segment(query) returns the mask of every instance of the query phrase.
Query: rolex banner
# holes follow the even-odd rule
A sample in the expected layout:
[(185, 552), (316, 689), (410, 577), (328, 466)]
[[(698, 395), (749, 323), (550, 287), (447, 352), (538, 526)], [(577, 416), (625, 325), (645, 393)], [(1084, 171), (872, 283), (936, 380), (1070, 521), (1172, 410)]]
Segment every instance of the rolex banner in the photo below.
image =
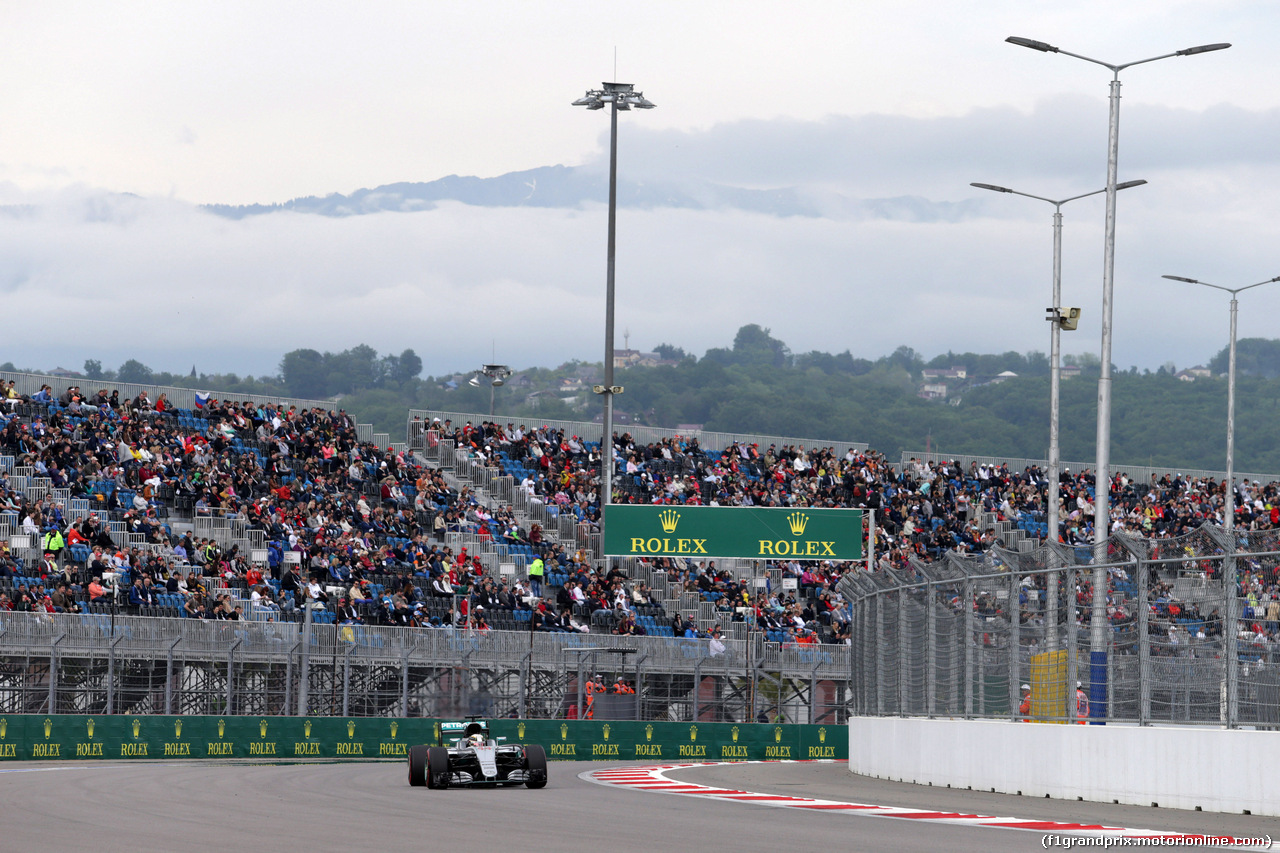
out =
[[(409, 745), (437, 743), (440, 719), (244, 716), (0, 715), (0, 761), (30, 759), (167, 759), (237, 758), (280, 759), (404, 759)], [(822, 725), (526, 720), (490, 719), (490, 735), (510, 743), (542, 744), (552, 760), (696, 760), (707, 761), (848, 759), (848, 737), (844, 726)]]
[(720, 507), (611, 504), (605, 507), (604, 552), (610, 556), (650, 557), (723, 558), (826, 560), (860, 560), (863, 556), (863, 511), (855, 509)]

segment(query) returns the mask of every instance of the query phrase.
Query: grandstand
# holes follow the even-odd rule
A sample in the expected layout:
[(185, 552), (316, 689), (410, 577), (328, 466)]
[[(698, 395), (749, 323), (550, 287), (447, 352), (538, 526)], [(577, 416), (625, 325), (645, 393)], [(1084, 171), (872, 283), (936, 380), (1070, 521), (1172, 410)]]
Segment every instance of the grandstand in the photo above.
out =
[[(1045, 543), (1061, 551), (1058, 565), (1092, 563), (1092, 479), (1083, 467), (1062, 478), (1062, 530), (1047, 530), (1043, 467), (1030, 460), (908, 458), (895, 467), (867, 446), (783, 437), (634, 428), (603, 448), (595, 424), (542, 421), (531, 427), (468, 413), (409, 411), (406, 444), (394, 444), (323, 400), (208, 401), (186, 389), (119, 385), (116, 405), (67, 392), (42, 400), (42, 387), (65, 388), (67, 379), (3, 373), (15, 385), (0, 427), (0, 538), (10, 546), (0, 565), (0, 610), (26, 611), (50, 626), (80, 614), (86, 644), (120, 641), (118, 624), (149, 638), (137, 651), (144, 656), (166, 637), (195, 637), (214, 656), (220, 635), (252, 647), (247, 635), (209, 634), (211, 623), (244, 621), (275, 638), (261, 649), (284, 650), (290, 630), (328, 639), (331, 698), (354, 688), (337, 664), (337, 649), (354, 649), (401, 675), (372, 713), (408, 713), (433, 703), (443, 675), (408, 678), (418, 645), (443, 650), (436, 631), (466, 632), (477, 660), (489, 657), (488, 675), (467, 676), (467, 691), (486, 683), (501, 709), (569, 714), (583, 664), (582, 637), (656, 661), (674, 659), (637, 707), (697, 719), (702, 712), (702, 667), (725, 667), (711, 682), (722, 715), (754, 720), (769, 697), (776, 717), (841, 719), (857, 701), (855, 668), (867, 662), (851, 649), (870, 625), (890, 625), (854, 608), (882, 589), (969, 560), (1028, 579), (1036, 604), (1017, 607), (1046, 635), (1043, 584)], [(598, 473), (605, 452), (615, 460), (615, 502), (856, 507), (875, 509), (876, 535), (868, 562), (626, 560), (609, 567), (600, 555)], [(1131, 480), (1119, 473), (1113, 487), (1120, 535), (1157, 545), (1221, 521), (1222, 483), (1212, 477), (1143, 471)], [(1276, 525), (1275, 478), (1241, 485), (1236, 528), (1260, 535)], [(1166, 583), (1165, 600), (1194, 593), (1171, 568), (1146, 580), (1115, 571), (1110, 592), (1119, 604)], [(48, 710), (60, 708), (51, 650), (42, 681), (28, 664), (13, 689), (25, 708), (48, 687)], [(1277, 595), (1273, 569), (1241, 581), (1264, 617)], [(281, 674), (289, 707), (304, 690), (309, 664), (288, 654)], [(33, 625), (0, 633), (0, 646), (42, 636)], [(537, 559), (546, 565), (541, 595), (533, 595), (529, 567)], [(707, 637), (720, 625), (727, 657), (714, 661)], [(1010, 673), (1030, 665), (1028, 655), (1005, 653)], [(1264, 618), (1260, 642), (1275, 643), (1277, 627)], [(556, 652), (530, 661), (515, 647), (537, 648)], [(1021, 648), (1019, 631), (1004, 631), (1005, 650)], [(1134, 553), (1121, 545), (1099, 554), (1099, 561)], [(232, 666), (227, 664), (227, 703), (234, 708)], [(70, 584), (70, 602), (54, 586), (60, 579)], [(996, 582), (991, 602), (1010, 589)], [(1078, 612), (1066, 599), (1057, 613)]]

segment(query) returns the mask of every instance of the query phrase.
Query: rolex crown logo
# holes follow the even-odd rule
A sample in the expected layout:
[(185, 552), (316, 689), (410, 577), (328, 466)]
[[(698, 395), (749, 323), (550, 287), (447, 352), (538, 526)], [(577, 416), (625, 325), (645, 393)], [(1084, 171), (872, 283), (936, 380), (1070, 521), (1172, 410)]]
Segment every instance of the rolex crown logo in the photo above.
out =
[(736, 743), (739, 737), (739, 726), (734, 726), (731, 731), (732, 737), (732, 741)]
[(390, 724), (390, 731), (392, 739), (396, 738), (398, 730), (398, 722), (392, 721)]
[(132, 722), (132, 730), (134, 738), (138, 738), (140, 733), (140, 726), (141, 724), (139, 719), (135, 718)]
[(568, 730), (568, 724), (562, 723), (560, 728), (562, 739), (567, 740)]
[(792, 534), (797, 537), (803, 536), (808, 521), (808, 517), (805, 513), (797, 511), (787, 516), (787, 520)]
[(347, 724), (348, 737), (351, 739), (355, 736), (354, 735), (356, 724), (352, 721), (349, 720)]
[(175, 739), (181, 738), (181, 734), (182, 728), (183, 723), (181, 718), (177, 718), (174, 722)]
[(304, 737), (309, 738), (311, 731), (312, 727), (312, 723), (309, 719), (304, 722)]
[(225, 730), (225, 720), (219, 718), (218, 723), (218, 736), (220, 739), (223, 738)]
[(690, 738), (691, 742), (696, 741), (697, 733), (697, 726), (690, 726)]
[(525, 736), (526, 726), (524, 722), (520, 721), (517, 726), (517, 732), (519, 740), (523, 740)]
[(95, 726), (95, 722), (92, 718), (88, 718), (86, 722), (87, 732), (88, 739), (92, 739)]
[(7, 732), (7, 718), (0, 718), (0, 739), (6, 738)]
[(43, 722), (44, 730), (44, 734), (47, 740), (51, 736), (52, 723), (51, 719), (47, 718)]
[(645, 728), (646, 741), (651, 741), (653, 734), (653, 724), (648, 724)]
[(675, 531), (680, 517), (680, 514), (675, 509), (666, 509), (659, 513), (659, 519), (664, 532), (669, 534)]
[(820, 743), (825, 743), (826, 731), (825, 727), (821, 727), (819, 730), (819, 739)]
[(775, 742), (780, 743), (782, 738), (782, 727), (775, 727)]
[(261, 719), (259, 724), (260, 734), (260, 738), (265, 738), (267, 733), (268, 725), (268, 721), (265, 719)]
[(603, 737), (606, 742), (609, 738), (611, 728), (609, 724), (605, 724), (603, 727)]
[(434, 735), (437, 742), (440, 740), (441, 734), (441, 730), (440, 723), (438, 722), (434, 724)]

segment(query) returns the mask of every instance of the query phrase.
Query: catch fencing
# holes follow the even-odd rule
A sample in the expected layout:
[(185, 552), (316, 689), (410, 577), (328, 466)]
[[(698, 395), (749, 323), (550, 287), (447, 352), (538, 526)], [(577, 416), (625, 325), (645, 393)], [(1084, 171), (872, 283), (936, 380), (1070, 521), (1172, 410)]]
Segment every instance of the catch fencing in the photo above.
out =
[[(1022, 553), (996, 548), (980, 556), (948, 555), (944, 561), (849, 574), (840, 588), (853, 602), (853, 706), (861, 715), (1024, 719), (1060, 723), (1099, 721), (1280, 727), (1280, 602), (1270, 602), (1264, 589), (1275, 580), (1280, 554), (1277, 532), (1226, 531), (1209, 525), (1180, 538), (1150, 540), (1118, 535), (1102, 546), (1049, 546)], [(1093, 588), (1099, 578), (1107, 584), (1106, 623), (1097, 649), (1092, 630)]]
[[(795, 647), (766, 642), (760, 631), (724, 641), (725, 652), (713, 655), (708, 640), (516, 631), (468, 631), (297, 623), (215, 621), (94, 614), (40, 614), (0, 612), (0, 714), (249, 715), (451, 717), (469, 714), (498, 717), (570, 719), (589, 717), (638, 721), (844, 723), (849, 715), (850, 646)], [(637, 690), (633, 697), (608, 694), (606, 701), (592, 702), (586, 682), (599, 676), (607, 686), (622, 678)]]

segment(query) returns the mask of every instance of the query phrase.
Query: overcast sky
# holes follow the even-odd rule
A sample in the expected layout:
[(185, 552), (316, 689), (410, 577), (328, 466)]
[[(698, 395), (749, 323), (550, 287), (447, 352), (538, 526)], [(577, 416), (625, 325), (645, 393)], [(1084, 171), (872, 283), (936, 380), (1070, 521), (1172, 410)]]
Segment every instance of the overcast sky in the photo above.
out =
[[(138, 357), (156, 369), (274, 373), (283, 352), (303, 346), (336, 351), (365, 341), (383, 353), (413, 347), (434, 375), (496, 359), (520, 367), (602, 358), (605, 208), (483, 208), (448, 202), (431, 211), (336, 218), (282, 212), (233, 222), (200, 210), (203, 203), (268, 203), (454, 174), (487, 177), (554, 164), (604, 169), (609, 117), (568, 105), (607, 78), (635, 83), (659, 108), (621, 116), (620, 171), (623, 180), (797, 191), (816, 200), (825, 215), (778, 217), (736, 209), (624, 209), (619, 216), (617, 343), (643, 350), (668, 341), (695, 353), (730, 344), (739, 325), (759, 322), (797, 351), (817, 349), (874, 358), (905, 343), (929, 357), (944, 351), (1047, 350), (1052, 207), (967, 186), (977, 180), (1059, 198), (1105, 184), (1108, 71), (1076, 59), (1006, 45), (1005, 36), (1024, 35), (1110, 62), (1134, 61), (1202, 43), (1233, 42), (1230, 50), (1133, 67), (1124, 73), (1119, 174), (1152, 182), (1119, 196), (1114, 361), (1122, 368), (1203, 363), (1227, 342), (1227, 295), (1159, 279), (1166, 272), (1235, 287), (1280, 275), (1280, 56), (1280, 5), (1254, 2), (1014, 2), (538, 3), (520, 2), (190, 3), (0, 3), (0, 286), (7, 323), (1, 360), (45, 368)], [(1100, 196), (1065, 207), (1064, 302), (1086, 312), (1065, 351), (1098, 352), (1103, 204)], [(1242, 296), (1240, 337), (1275, 336), (1280, 283)]]

